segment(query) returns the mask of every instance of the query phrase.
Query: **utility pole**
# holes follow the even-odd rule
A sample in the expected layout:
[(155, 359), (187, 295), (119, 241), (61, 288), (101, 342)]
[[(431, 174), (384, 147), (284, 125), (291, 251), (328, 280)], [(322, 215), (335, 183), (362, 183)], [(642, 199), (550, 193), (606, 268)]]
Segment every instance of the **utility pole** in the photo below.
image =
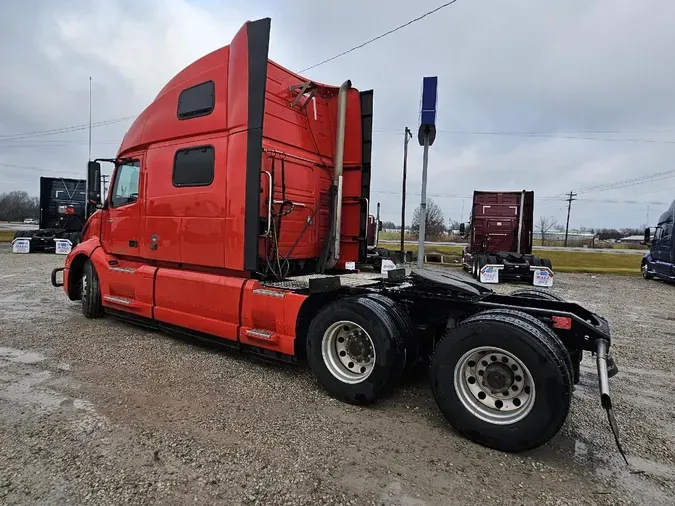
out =
[(404, 261), (405, 257), (405, 221), (406, 199), (406, 188), (407, 170), (408, 148), (409, 139), (412, 138), (412, 134), (409, 128), (405, 126), (404, 137), (404, 151), (403, 168), (402, 191), (402, 200), (401, 223), (401, 237), (400, 241), (401, 261)]
[(569, 222), (571, 209), (571, 202), (577, 199), (573, 198), (577, 196), (577, 194), (572, 191), (570, 191), (568, 195), (568, 200), (567, 198), (568, 206), (567, 217), (565, 235), (564, 247), (567, 247), (568, 243)]

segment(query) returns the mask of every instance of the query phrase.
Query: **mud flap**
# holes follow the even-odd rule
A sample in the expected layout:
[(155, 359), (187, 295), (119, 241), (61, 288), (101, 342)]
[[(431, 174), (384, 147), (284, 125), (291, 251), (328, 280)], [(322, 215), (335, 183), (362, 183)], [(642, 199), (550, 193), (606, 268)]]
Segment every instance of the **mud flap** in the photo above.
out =
[(630, 466), (620, 442), (618, 425), (613, 411), (611, 399), (609, 391), (609, 378), (608, 365), (611, 365), (612, 377), (619, 371), (612, 357), (608, 355), (608, 341), (604, 339), (598, 339), (596, 349), (597, 365), (598, 371), (599, 385), (601, 396), (601, 405), (606, 411), (611, 429), (618, 449), (626, 464)]

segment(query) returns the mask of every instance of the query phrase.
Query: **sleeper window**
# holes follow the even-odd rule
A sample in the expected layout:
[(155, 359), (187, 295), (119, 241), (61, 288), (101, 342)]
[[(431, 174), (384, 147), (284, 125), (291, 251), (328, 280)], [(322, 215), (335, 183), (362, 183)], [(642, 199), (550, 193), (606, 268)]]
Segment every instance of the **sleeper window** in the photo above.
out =
[(213, 111), (215, 102), (215, 87), (213, 81), (207, 81), (182, 91), (178, 100), (177, 115), (179, 120), (183, 120), (208, 115)]
[(174, 163), (173, 178), (173, 182), (174, 186), (207, 186), (212, 183), (214, 175), (214, 168), (215, 154), (213, 146), (201, 146), (199, 147), (182, 149), (176, 152)]

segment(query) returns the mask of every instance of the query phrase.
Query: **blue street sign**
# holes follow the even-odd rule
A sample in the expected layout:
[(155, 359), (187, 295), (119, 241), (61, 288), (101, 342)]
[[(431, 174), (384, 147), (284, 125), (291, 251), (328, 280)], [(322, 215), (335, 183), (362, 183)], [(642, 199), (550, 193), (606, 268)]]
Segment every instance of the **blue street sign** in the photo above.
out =
[(428, 135), (428, 145), (432, 145), (436, 136), (437, 89), (438, 77), (423, 77), (422, 95), (420, 115), (420, 123), (418, 133), (418, 140), (420, 145), (424, 145), (424, 140)]

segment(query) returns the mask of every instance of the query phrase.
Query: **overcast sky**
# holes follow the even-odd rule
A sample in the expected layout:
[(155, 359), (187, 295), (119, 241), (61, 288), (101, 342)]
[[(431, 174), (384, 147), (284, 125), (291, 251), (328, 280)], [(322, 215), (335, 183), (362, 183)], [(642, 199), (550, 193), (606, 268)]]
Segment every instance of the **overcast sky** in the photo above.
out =
[[(428, 192), (450, 219), (468, 219), (472, 190), (535, 190), (535, 216), (551, 215), (564, 223), (567, 203), (551, 198), (574, 189), (581, 194), (572, 207), (571, 227), (638, 227), (661, 214), (675, 197), (675, 29), (675, 3), (662, 0), (459, 0), (456, 4), (350, 54), (305, 73), (308, 78), (336, 85), (349, 78), (357, 89), (375, 89), (375, 111), (372, 200), (382, 204), (382, 219), (399, 223), (404, 126), (417, 130), (422, 76), (439, 76), (438, 137), (430, 152)], [(51, 135), (16, 135), (87, 124), (89, 75), (93, 77), (93, 124), (137, 115), (173, 75), (190, 62), (227, 43), (245, 21), (267, 16), (272, 18), (271, 58), (292, 70), (301, 70), (403, 23), (439, 5), (443, 0), (342, 0), (338, 2), (310, 2), (295, 0), (27, 0), (3, 2), (0, 22), (0, 192), (23, 189), (37, 196), (40, 175), (83, 177), (88, 156), (86, 127)], [(113, 157), (131, 120), (121, 120), (93, 128), (93, 157)], [(410, 145), (408, 223), (420, 196), (422, 149), (414, 138)], [(671, 177), (619, 189), (581, 193), (585, 188), (671, 171)]]

